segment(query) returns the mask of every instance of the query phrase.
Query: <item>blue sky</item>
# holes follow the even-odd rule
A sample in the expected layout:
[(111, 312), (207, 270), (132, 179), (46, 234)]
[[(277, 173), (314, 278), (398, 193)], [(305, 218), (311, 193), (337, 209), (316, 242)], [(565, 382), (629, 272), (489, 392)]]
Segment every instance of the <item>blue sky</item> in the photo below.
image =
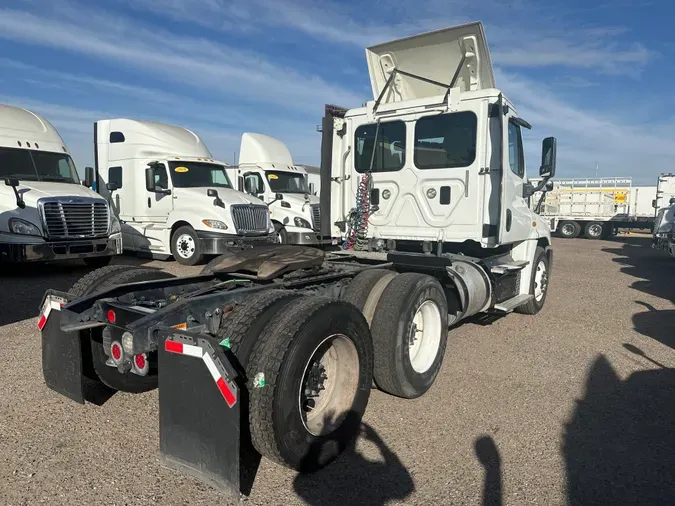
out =
[(326, 102), (353, 108), (372, 98), (363, 47), (415, 33), (475, 20), (484, 22), (498, 86), (516, 105), (520, 115), (534, 125), (526, 138), (529, 176), (537, 175), (541, 137), (558, 136), (558, 178), (594, 176), (597, 161), (600, 176), (630, 176), (638, 184), (654, 184), (659, 172), (675, 170), (675, 97), (671, 85), (675, 72), (675, 40), (669, 20), (675, 12), (665, 1), (568, 1), (492, 0), (465, 2), (454, 0), (381, 1), (291, 0), (110, 0), (103, 2), (81, 2), (77, 0), (3, 0), (0, 10), (0, 102), (27, 107), (47, 117), (61, 131), (80, 169), (92, 163), (93, 120), (114, 117), (130, 117), (178, 124), (196, 130), (216, 157), (231, 163), (243, 131), (257, 131), (286, 141), (297, 163), (319, 164), (320, 136), (316, 131)]

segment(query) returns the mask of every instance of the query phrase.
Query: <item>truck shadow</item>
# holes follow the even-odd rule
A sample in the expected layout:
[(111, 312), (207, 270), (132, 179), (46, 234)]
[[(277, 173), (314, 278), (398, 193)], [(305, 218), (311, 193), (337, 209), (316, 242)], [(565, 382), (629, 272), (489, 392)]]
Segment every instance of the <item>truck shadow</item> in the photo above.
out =
[(661, 368), (636, 372), (623, 381), (616, 373), (605, 356), (599, 355), (590, 367), (583, 399), (577, 401), (574, 413), (564, 429), (562, 448), (566, 465), (568, 505), (603, 504), (672, 504), (675, 500), (675, 434), (672, 428), (675, 417), (675, 370), (665, 368), (645, 355), (639, 348), (631, 345), (623, 345), (627, 349)]
[[(381, 506), (395, 500), (401, 501), (407, 498), (415, 489), (411, 475), (394, 452), (387, 446), (375, 430), (370, 425), (361, 422), (361, 437), (377, 447), (383, 461), (372, 461), (356, 451), (353, 442), (337, 460), (322, 470), (310, 474), (304, 473), (298, 474), (294, 481), (294, 490), (298, 496), (311, 506), (333, 505), (348, 506), (364, 505)], [(323, 450), (324, 443), (311, 447), (306, 458), (307, 462), (314, 461)]]
[[(66, 291), (82, 277), (93, 270), (81, 261), (75, 260), (41, 264), (8, 264), (0, 265), (0, 284), (2, 288), (0, 295), (0, 326), (6, 325), (37, 317), (41, 301), (46, 290), (51, 289)], [(113, 263), (136, 265), (142, 265), (152, 260), (123, 255), (114, 259)]]

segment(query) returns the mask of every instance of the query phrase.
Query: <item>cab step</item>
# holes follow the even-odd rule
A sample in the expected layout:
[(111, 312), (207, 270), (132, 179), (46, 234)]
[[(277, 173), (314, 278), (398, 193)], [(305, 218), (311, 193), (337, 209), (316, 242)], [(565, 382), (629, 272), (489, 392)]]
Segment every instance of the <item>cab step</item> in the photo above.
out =
[(529, 264), (529, 261), (525, 260), (526, 261), (516, 261), (506, 262), (491, 266), (490, 269), (493, 274), (505, 274), (509, 272), (513, 272), (521, 270)]
[(494, 309), (499, 311), (506, 312), (511, 312), (516, 308), (528, 302), (534, 298), (534, 295), (530, 294), (520, 294), (510, 299), (497, 304), (494, 307)]

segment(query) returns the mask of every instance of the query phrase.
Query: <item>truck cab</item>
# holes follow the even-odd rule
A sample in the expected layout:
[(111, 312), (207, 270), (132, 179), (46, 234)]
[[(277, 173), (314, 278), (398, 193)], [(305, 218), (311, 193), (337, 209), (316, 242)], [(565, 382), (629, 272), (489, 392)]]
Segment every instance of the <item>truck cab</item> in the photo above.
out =
[(236, 190), (228, 176), (225, 163), (214, 160), (208, 148), (194, 132), (178, 126), (128, 119), (109, 119), (96, 122), (94, 131), (96, 151), (96, 169), (99, 179), (99, 189), (108, 199), (122, 223), (124, 249), (165, 259), (172, 256), (180, 263), (190, 265), (201, 263), (206, 256), (222, 254), (231, 249), (275, 241), (275, 235), (268, 206), (260, 200)]
[(316, 245), (323, 243), (319, 234), (321, 216), (319, 200), (314, 183), (309, 183), (309, 176), (304, 167), (295, 165), (288, 149), (280, 140), (259, 133), (243, 133), (241, 143), (239, 166), (228, 169), (232, 181), (236, 181), (237, 189), (261, 200), (269, 205), (272, 219), (279, 242), (283, 244)]
[(45, 119), (31, 111), (6, 105), (0, 105), (0, 216), (0, 262), (18, 262), (81, 259), (88, 265), (98, 267), (106, 265), (113, 256), (122, 253), (122, 241), (119, 222), (110, 209), (107, 201), (90, 188), (93, 178), (93, 171), (87, 171), (85, 182), (81, 182), (67, 146), (55, 128)]

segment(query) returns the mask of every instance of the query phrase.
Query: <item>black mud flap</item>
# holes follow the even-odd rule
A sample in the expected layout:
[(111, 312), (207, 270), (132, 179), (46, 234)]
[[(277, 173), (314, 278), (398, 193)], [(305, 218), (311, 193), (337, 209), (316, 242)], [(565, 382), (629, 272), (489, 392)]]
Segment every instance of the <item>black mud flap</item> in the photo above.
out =
[(40, 310), (38, 325), (42, 334), (42, 361), (43, 375), (46, 385), (51, 389), (81, 404), (85, 403), (81, 342), (79, 331), (65, 332), (60, 329), (61, 317), (61, 306), (68, 302), (67, 294), (49, 289), (45, 294)]
[(160, 452), (163, 465), (193, 477), (209, 485), (227, 492), (237, 499), (249, 494), (260, 458), (251, 446), (248, 428), (248, 406), (244, 385), (237, 381), (237, 374), (228, 357), (230, 352), (224, 350), (213, 337), (180, 330), (166, 329), (161, 331), (158, 343), (159, 355), (159, 406)]

